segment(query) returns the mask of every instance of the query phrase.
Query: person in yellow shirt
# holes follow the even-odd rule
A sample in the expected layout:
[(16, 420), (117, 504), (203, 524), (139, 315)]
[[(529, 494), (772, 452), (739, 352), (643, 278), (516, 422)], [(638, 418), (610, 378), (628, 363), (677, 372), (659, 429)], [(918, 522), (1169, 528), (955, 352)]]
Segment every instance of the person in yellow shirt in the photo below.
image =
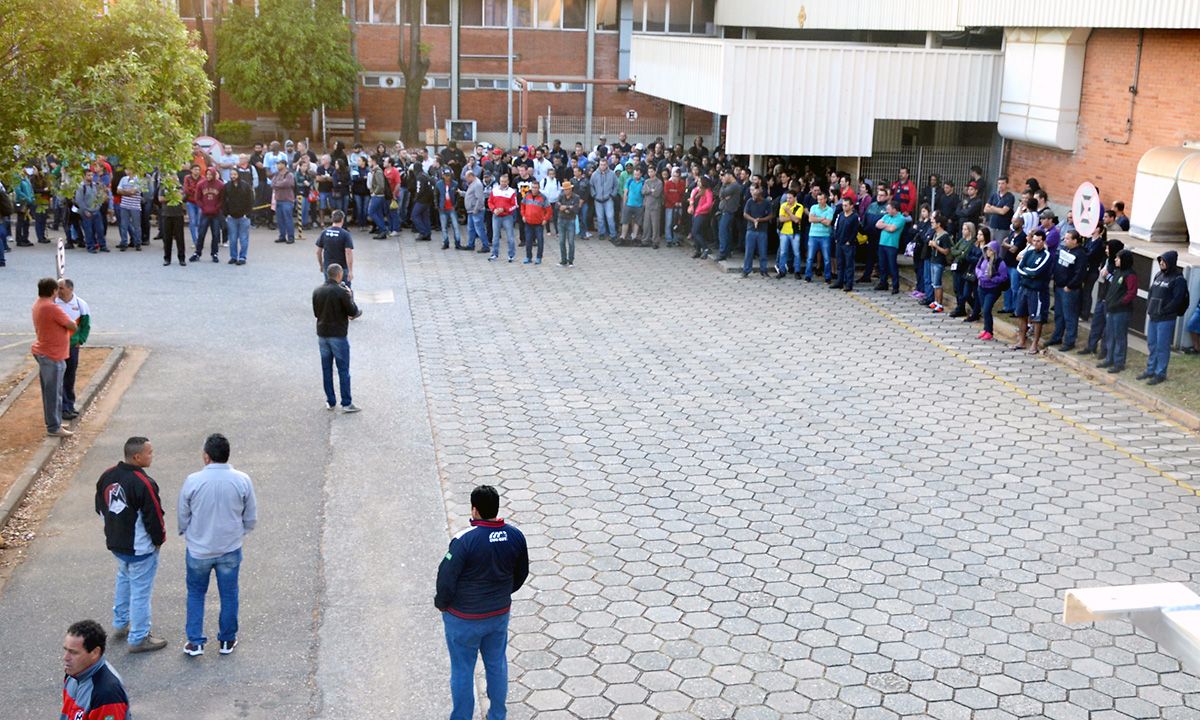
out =
[(793, 272), (798, 280), (801, 276), (801, 260), (800, 241), (801, 219), (804, 213), (802, 205), (796, 200), (795, 193), (788, 189), (780, 200), (778, 215), (780, 241), (776, 266), (778, 280), (786, 277), (788, 273), (788, 259), (790, 254), (793, 265)]

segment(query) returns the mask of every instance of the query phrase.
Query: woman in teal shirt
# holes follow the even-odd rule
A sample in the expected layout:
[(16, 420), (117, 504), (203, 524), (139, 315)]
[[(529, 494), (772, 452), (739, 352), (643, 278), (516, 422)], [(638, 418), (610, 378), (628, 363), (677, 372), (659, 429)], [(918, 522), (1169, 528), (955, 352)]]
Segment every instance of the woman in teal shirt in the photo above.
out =
[(878, 256), (881, 273), (879, 284), (874, 289), (879, 290), (886, 290), (888, 277), (890, 274), (892, 282), (891, 294), (899, 294), (899, 281), (898, 258), (900, 241), (907, 218), (901, 214), (898, 202), (893, 200), (888, 203), (886, 214), (877, 221), (876, 226), (881, 232), (879, 244)]

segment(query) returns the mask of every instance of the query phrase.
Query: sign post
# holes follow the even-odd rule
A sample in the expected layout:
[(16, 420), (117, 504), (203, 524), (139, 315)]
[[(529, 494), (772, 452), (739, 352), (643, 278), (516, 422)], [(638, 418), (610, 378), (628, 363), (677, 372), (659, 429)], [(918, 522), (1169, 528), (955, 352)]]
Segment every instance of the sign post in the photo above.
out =
[(1073, 222), (1075, 227), (1081, 238), (1090, 238), (1102, 221), (1101, 210), (1101, 204), (1097, 188), (1090, 182), (1085, 181), (1077, 188), (1072, 202)]
[(64, 240), (60, 238), (57, 243), (56, 258), (57, 279), (62, 280), (65, 276), (65, 261), (66, 257)]
[(625, 114), (627, 119), (631, 122), (638, 120), (638, 113), (636, 109), (628, 109)]

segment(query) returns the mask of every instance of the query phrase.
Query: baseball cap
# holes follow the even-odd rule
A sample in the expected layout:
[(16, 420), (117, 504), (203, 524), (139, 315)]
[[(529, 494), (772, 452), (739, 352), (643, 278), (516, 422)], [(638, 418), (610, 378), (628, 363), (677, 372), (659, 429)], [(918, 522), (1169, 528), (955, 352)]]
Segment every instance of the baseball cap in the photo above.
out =
[(1040, 219), (1057, 219), (1055, 214), (1051, 209), (1046, 209), (1041, 211), (1039, 215)]
[(500, 148), (494, 148), (492, 151), (494, 155), (495, 155), (499, 156), (503, 154), (503, 150)]

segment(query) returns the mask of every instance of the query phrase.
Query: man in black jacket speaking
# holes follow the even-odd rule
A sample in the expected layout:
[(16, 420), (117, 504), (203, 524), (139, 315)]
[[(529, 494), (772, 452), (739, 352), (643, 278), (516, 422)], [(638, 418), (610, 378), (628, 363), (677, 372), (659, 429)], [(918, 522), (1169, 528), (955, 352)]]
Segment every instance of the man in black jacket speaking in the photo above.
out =
[(349, 321), (360, 316), (361, 312), (355, 303), (350, 289), (343, 282), (343, 267), (337, 263), (331, 263), (325, 268), (326, 282), (313, 291), (312, 301), (321, 358), (323, 379), (327, 409), (333, 411), (337, 406), (332, 377), (333, 365), (336, 360), (338, 372), (343, 413), (357, 413), (360, 409), (352, 403), (350, 384), (350, 350), (347, 337)]
[(507, 671), (506, 648), (511, 595), (521, 588), (528, 575), (529, 559), (526, 541), (520, 530), (498, 518), (499, 494), (493, 486), (481, 485), (471, 492), (472, 519), (469, 527), (456, 534), (439, 566), (434, 604), (442, 613), (451, 666), (450, 680), (452, 701), (450, 720), (469, 720), (474, 717), (474, 670), (478, 655), (483, 656), (489, 704), (486, 720), (506, 720)]

